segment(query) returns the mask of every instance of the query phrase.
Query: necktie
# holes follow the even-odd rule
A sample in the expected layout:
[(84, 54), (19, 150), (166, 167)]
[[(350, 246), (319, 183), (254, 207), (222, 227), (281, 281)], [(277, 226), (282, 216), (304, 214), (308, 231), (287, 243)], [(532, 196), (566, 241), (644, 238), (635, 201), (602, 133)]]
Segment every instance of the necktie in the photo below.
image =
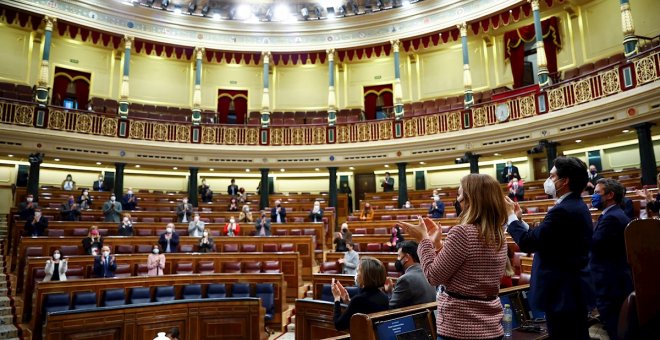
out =
[(109, 261), (108, 257), (105, 257), (104, 266), (104, 271), (103, 276), (106, 277), (108, 276), (108, 259)]

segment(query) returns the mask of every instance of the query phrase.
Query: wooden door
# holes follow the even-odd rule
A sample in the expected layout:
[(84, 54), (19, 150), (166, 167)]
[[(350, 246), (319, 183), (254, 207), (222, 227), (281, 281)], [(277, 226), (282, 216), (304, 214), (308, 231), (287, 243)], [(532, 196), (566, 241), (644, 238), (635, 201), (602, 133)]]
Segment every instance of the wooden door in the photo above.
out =
[(533, 166), (534, 180), (544, 179), (548, 177), (549, 175), (549, 170), (547, 167), (547, 158), (537, 158), (533, 159)]
[(364, 200), (365, 196), (365, 193), (372, 193), (376, 192), (376, 181), (375, 174), (371, 173), (366, 173), (364, 174), (356, 174), (354, 187), (355, 187), (357, 201), (355, 205), (356, 207), (360, 207), (360, 201)]

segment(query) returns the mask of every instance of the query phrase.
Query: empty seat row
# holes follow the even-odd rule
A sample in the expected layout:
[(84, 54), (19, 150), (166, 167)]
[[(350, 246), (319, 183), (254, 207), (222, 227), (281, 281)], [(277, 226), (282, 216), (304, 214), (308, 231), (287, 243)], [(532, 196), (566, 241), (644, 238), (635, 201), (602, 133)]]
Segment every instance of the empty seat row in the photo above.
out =
[(69, 293), (54, 293), (44, 295), (43, 306), (43, 314), (62, 311), (88, 309), (102, 307), (114, 307), (129, 304), (141, 304), (153, 302), (165, 302), (179, 300), (210, 298), (223, 298), (232, 297), (236, 298), (255, 297), (262, 299), (262, 304), (272, 316), (274, 308), (274, 288), (272, 283), (254, 284), (253, 289), (249, 283), (231, 283), (231, 289), (228, 293), (226, 285), (222, 283), (205, 285), (197, 284), (189, 284), (182, 287), (178, 296), (174, 286), (141, 287), (131, 287), (127, 298), (124, 288), (109, 289), (102, 292), (102, 298), (98, 301), (96, 292), (74, 292), (71, 297)]

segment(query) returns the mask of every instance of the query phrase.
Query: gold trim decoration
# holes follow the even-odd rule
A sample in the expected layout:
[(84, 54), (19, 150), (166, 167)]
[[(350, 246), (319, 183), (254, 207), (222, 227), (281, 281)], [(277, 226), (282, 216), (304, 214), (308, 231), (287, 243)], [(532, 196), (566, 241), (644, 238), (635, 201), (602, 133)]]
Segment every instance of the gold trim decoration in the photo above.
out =
[(85, 133), (90, 133), (93, 125), (92, 119), (89, 115), (83, 114), (77, 114), (76, 125), (76, 129), (74, 129), (78, 132)]
[(215, 144), (216, 136), (216, 129), (212, 127), (202, 127), (202, 143), (207, 144)]
[(312, 130), (312, 134), (313, 144), (325, 144), (326, 140), (326, 129), (322, 127), (314, 127)]
[(145, 122), (141, 121), (135, 121), (135, 120), (131, 122), (131, 123), (129, 131), (130, 138), (135, 139), (144, 139), (145, 131)]
[(282, 145), (284, 137), (283, 136), (283, 129), (281, 128), (276, 128), (272, 129), (271, 127), (270, 132), (271, 136), (270, 137), (271, 144), (276, 145)]
[(304, 129), (302, 128), (292, 128), (292, 136), (293, 144), (298, 145), (303, 145), (304, 143)]
[(338, 126), (337, 129), (337, 141), (340, 143), (346, 143), (350, 142), (350, 130), (349, 126)]
[(433, 116), (429, 116), (425, 117), (424, 122), (425, 120), (425, 127), (426, 135), (438, 134), (439, 130), (439, 116), (435, 115)]
[(552, 111), (561, 109), (565, 107), (565, 99), (563, 93), (563, 87), (561, 88), (554, 89), (549, 91), (549, 97), (548, 95), (550, 110)]
[(254, 128), (248, 128), (246, 132), (246, 144), (250, 145), (254, 145), (258, 144), (259, 130)]
[(164, 124), (154, 124), (153, 131), (153, 139), (156, 140), (166, 140), (168, 130), (166, 125)]
[(601, 78), (601, 83), (603, 90), (605, 94), (612, 94), (620, 92), (620, 85), (619, 74), (618, 69), (613, 69), (603, 73), (600, 78)]
[(362, 141), (367, 141), (371, 140), (371, 128), (369, 124), (359, 124), (358, 126), (357, 124), (358, 136), (358, 140), (364, 142)]
[(225, 142), (225, 144), (228, 144), (233, 145), (238, 143), (237, 139), (238, 133), (237, 128), (225, 128), (224, 138)]
[(448, 114), (447, 122), (449, 131), (455, 131), (460, 130), (461, 126), (461, 121), (460, 112), (453, 112)]
[(379, 137), (381, 140), (385, 140), (393, 138), (392, 137), (392, 121), (382, 121), (378, 123), (379, 131)]
[(101, 132), (103, 135), (110, 136), (116, 136), (117, 134), (118, 120), (115, 118), (103, 118), (101, 128)]
[(189, 142), (190, 140), (190, 126), (182, 125), (176, 125), (176, 130), (177, 140), (180, 142)]
[(412, 119), (408, 119), (404, 121), (403, 125), (404, 131), (404, 135), (407, 137), (414, 137), (416, 134), (416, 128), (415, 130), (416, 124), (416, 119), (414, 118)]
[(521, 117), (530, 117), (536, 114), (535, 100), (533, 96), (525, 96), (527, 97), (518, 98), (519, 106)]
[(34, 107), (26, 105), (17, 105), (14, 117), (14, 122), (20, 125), (32, 125), (34, 116)]
[(588, 101), (592, 99), (592, 93), (590, 84), (588, 79), (584, 79), (578, 81), (573, 87), (576, 103), (582, 103)]
[(51, 129), (57, 130), (61, 130), (65, 128), (66, 118), (66, 116), (64, 112), (60, 110), (54, 110), (49, 112), (48, 123), (48, 128)]
[(472, 112), (473, 116), (473, 123), (475, 127), (481, 127), (486, 125), (487, 123), (487, 119), (486, 108), (487, 107), (483, 106), (481, 107), (473, 108)]
[(643, 84), (651, 81), (656, 78), (656, 66), (651, 55), (646, 57), (641, 59), (635, 62), (635, 67), (638, 83)]

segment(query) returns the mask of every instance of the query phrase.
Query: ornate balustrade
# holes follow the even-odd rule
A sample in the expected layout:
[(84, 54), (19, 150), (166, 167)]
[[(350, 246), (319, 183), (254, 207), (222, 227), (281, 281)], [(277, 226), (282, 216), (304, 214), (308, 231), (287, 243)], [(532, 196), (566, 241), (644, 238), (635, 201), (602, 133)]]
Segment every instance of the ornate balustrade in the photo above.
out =
[[(287, 146), (337, 144), (369, 142), (434, 135), (504, 123), (508, 121), (521, 120), (575, 106), (642, 86), (660, 79), (660, 49), (656, 48), (630, 61), (626, 61), (572, 80), (556, 84), (547, 89), (524, 93), (478, 105), (466, 110), (457, 110), (425, 115), (407, 117), (399, 121), (391, 119), (342, 124), (334, 126), (312, 125), (262, 127), (249, 125), (209, 125), (195, 126), (189, 123), (177, 123), (138, 119), (123, 120), (116, 116), (110, 116), (87, 111), (69, 110), (59, 107), (38, 108), (34, 103), (0, 100), (0, 123), (21, 126), (31, 126), (53, 130), (139, 140), (216, 145), (262, 145)], [(495, 112), (505, 106), (509, 114), (498, 118)]]

